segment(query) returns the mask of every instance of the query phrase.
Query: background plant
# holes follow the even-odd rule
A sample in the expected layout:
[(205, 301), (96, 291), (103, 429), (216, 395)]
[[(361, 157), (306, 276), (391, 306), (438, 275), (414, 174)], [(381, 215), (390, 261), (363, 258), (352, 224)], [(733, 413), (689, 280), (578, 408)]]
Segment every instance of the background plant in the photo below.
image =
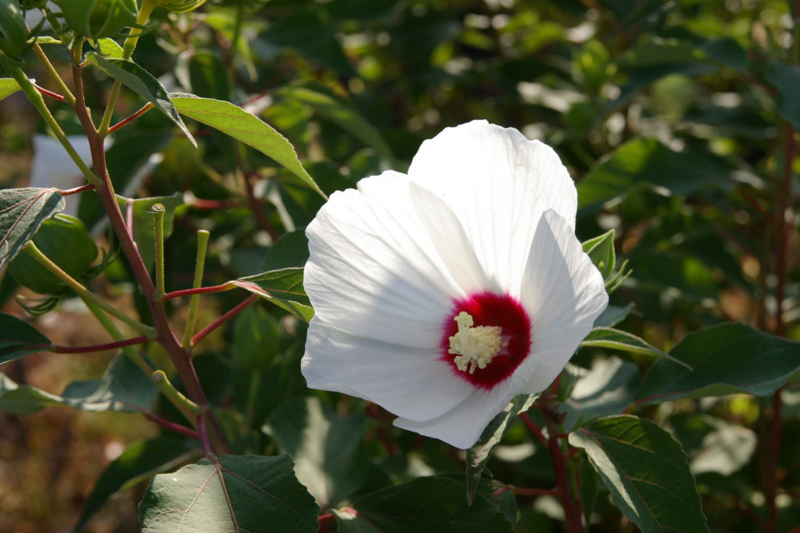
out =
[[(252, 531), (442, 530), (470, 525), (494, 531), (609, 531), (788, 531), (798, 525), (798, 347), (797, 166), (799, 5), (790, 1), (672, 2), (562, 1), (259, 1), (138, 3), (139, 18), (131, 20), (129, 1), (98, 1), (106, 11), (88, 11), (89, 2), (58, 1), (41, 25), (34, 16), (45, 2), (0, 0), (2, 155), (0, 161), (3, 267), (15, 256), (31, 265), (47, 264), (37, 249), (63, 269), (39, 295), (17, 285), (32, 266), (7, 269), (0, 290), (7, 313), (0, 316), (0, 422), (3, 426), (0, 529), (48, 532), (66, 526), (95, 531), (137, 531), (135, 502), (147, 531), (173, 531), (157, 512), (181, 508), (190, 488), (209, 481), (189, 519), (207, 525), (213, 497), (228, 501), (239, 527)], [(302, 293), (302, 266), (308, 254), (302, 230), (330, 194), (386, 168), (403, 170), (423, 139), (475, 117), (518, 129), (555, 147), (579, 185), (578, 233), (614, 291), (611, 306), (553, 389), (539, 398), (520, 398), (488, 428), (480, 445), (464, 455), (440, 443), (391, 428), (391, 415), (356, 399), (308, 390), (298, 370), (306, 321), (313, 313)], [(72, 185), (23, 189), (32, 132), (53, 134), (74, 153), (67, 162), (85, 177)], [(379, 518), (407, 514), (420, 508), (419, 523)], [(263, 491), (287, 496), (277, 508)], [(79, 379), (63, 387), (53, 372)], [(66, 152), (59, 147), (36, 157), (55, 158)], [(66, 204), (83, 224), (60, 215)], [(78, 135), (93, 157), (84, 160)], [(120, 490), (126, 496), (103, 507)], [(86, 243), (90, 231), (100, 250)]]

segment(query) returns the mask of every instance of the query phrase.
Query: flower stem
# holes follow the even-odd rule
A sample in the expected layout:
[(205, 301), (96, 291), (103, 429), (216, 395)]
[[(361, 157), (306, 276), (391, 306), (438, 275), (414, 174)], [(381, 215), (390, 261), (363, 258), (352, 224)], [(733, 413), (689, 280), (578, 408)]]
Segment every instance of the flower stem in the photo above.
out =
[(193, 425), (197, 425), (197, 417), (202, 416), (205, 410), (187, 398), (174, 387), (162, 370), (156, 370), (152, 375), (152, 380), (162, 393), (166, 397), (170, 400)]
[(165, 208), (163, 204), (157, 203), (152, 206), (151, 212), (154, 216), (155, 258), (155, 274), (156, 278), (155, 283), (155, 302), (161, 302), (165, 293), (165, 287), (164, 240), (164, 224)]
[(63, 95), (63, 100), (71, 106), (75, 105), (76, 101), (74, 96), (49, 60), (41, 46), (37, 43), (34, 43), (32, 48), (47, 72), (51, 78), (58, 86)]
[(31, 102), (44, 119), (51, 130), (86, 178), (89, 183), (95, 184), (100, 183), (98, 179), (76, 152), (58, 123), (47, 107), (41, 94), (35, 86), (20, 68), (12, 65), (10, 69), (13, 77)]
[[(117, 80), (113, 86), (110, 94), (108, 103), (98, 131), (99, 137), (105, 137), (109, 134), (111, 121), (121, 87), (121, 83)], [(132, 27), (123, 47), (123, 59), (130, 59), (135, 49), (142, 31), (141, 27)], [(144, 26), (153, 10), (158, 4), (157, 0), (143, 0), (141, 7), (138, 13), (136, 22), (137, 26)]]
[(65, 272), (38, 249), (34, 243), (31, 241), (22, 249), (28, 254), (35, 259), (82, 298), (91, 301), (106, 312), (142, 333), (148, 338), (155, 338), (157, 335), (154, 329), (141, 323), (118, 310), (95, 295), (81, 284)]
[[(201, 288), (209, 237), (210, 233), (205, 230), (199, 230), (197, 234), (197, 252), (195, 270), (193, 282), (193, 289)], [(192, 336), (194, 332), (200, 296), (198, 293), (192, 295), (190, 302), (187, 323), (184, 332), (182, 343), (183, 347), (190, 351), (192, 346)]]

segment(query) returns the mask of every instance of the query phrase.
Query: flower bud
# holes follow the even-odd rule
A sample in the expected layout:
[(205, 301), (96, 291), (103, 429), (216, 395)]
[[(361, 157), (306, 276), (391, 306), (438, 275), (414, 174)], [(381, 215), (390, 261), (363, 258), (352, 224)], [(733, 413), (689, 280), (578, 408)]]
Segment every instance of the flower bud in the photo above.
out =
[[(87, 229), (82, 221), (69, 215), (60, 214), (43, 222), (39, 230), (33, 238), (33, 242), (40, 251), (74, 279), (85, 274), (97, 256), (98, 250)], [(63, 283), (35, 259), (26, 253), (20, 253), (10, 264), (9, 269), (15, 280), (21, 285), (41, 294), (50, 294), (58, 292), (63, 288)]]
[(135, 24), (138, 10), (136, 0), (52, 0), (60, 7), (66, 23), (76, 36), (92, 39), (97, 39), (117, 36), (125, 28)]
[(203, 5), (206, 0), (159, 0), (159, 5), (175, 13), (183, 13), (191, 11)]

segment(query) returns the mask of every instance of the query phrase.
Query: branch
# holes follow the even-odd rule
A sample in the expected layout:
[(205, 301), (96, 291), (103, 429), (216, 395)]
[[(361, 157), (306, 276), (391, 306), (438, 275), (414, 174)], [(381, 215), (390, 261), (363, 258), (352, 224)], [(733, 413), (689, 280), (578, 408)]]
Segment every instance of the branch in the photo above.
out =
[(218, 318), (208, 326), (204, 328), (192, 337), (192, 345), (195, 345), (212, 332), (223, 324), (231, 319), (260, 298), (258, 295), (252, 295), (241, 303)]

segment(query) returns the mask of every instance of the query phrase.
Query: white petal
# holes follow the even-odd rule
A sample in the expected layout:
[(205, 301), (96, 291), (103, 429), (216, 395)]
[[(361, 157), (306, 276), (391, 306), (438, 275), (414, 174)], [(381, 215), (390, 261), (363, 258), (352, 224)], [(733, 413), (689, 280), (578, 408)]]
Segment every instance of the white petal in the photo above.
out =
[(463, 402), (453, 409), (438, 417), (425, 422), (417, 422), (404, 418), (399, 418), (394, 421), (394, 425), (400, 428), (415, 432), (425, 436), (436, 438), (460, 449), (467, 449), (473, 446), (489, 423), (516, 395), (507, 386), (499, 385), (490, 390), (476, 390)]
[(329, 324), (355, 334), (405, 346), (430, 349), (438, 347), (441, 340), (442, 324), (451, 311), (454, 299), (462, 294), (448, 274), (419, 219), (410, 199), (408, 178), (400, 173), (388, 172), (380, 176), (360, 180), (358, 188), (334, 193), (306, 230), (309, 241), (310, 258), (305, 269), (304, 285), (318, 316)]
[(428, 189), (444, 200), (458, 217), (488, 274), (513, 291), (519, 287), (535, 229), (544, 210), (554, 209), (573, 226), (577, 207), (577, 193), (573, 182), (558, 156), (549, 146), (537, 141), (530, 141), (515, 129), (505, 129), (479, 120), (453, 128), (448, 128), (434, 138), (424, 142), (412, 162), (409, 172), (411, 180)]
[(497, 282), (489, 278), (481, 265), (469, 240), (460, 222), (448, 205), (441, 199), (431, 192), (412, 182), (410, 186), (410, 193), (412, 202), (440, 257), (457, 285), (467, 294), (487, 291), (500, 292), (501, 288)]
[(354, 335), (333, 327), (315, 316), (310, 323), (306, 345), (306, 352), (301, 363), (301, 368), (310, 388), (341, 392), (374, 402), (396, 415), (420, 422), (435, 418), (452, 409), (465, 400), (475, 390), (472, 385), (455, 375), (452, 365), (439, 359), (438, 350), (414, 349)]
[(542, 391), (551, 384), (578, 348), (579, 344), (591, 330), (595, 319), (607, 307), (608, 299), (602, 275), (583, 251), (582, 246), (568, 222), (554, 211), (547, 211), (538, 224), (525, 271), (522, 287), (521, 302), (531, 316), (532, 344), (532, 357), (538, 361), (537, 368), (521, 391), (529, 394)]

